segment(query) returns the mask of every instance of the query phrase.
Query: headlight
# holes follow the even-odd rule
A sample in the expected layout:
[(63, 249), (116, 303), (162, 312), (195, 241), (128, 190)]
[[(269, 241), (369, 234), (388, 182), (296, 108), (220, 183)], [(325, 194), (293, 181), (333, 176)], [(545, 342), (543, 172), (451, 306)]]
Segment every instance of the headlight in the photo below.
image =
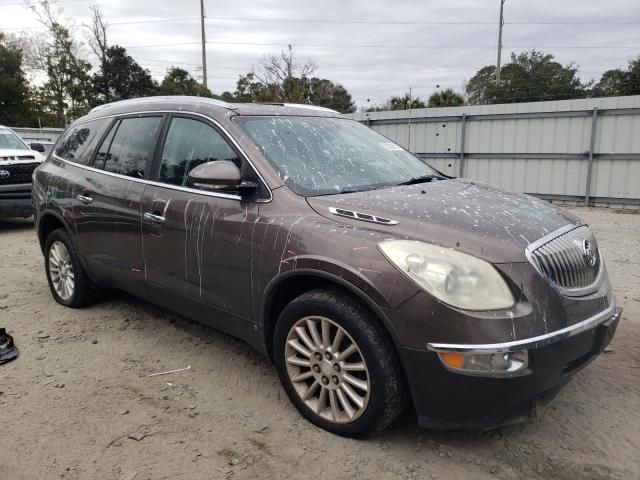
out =
[(425, 290), (443, 302), (458, 308), (469, 310), (490, 310), (505, 309), (514, 305), (514, 298), (507, 284), (495, 268), (489, 263), (473, 256), (448, 248), (411, 240), (390, 240), (379, 243), (379, 248), (392, 264)]

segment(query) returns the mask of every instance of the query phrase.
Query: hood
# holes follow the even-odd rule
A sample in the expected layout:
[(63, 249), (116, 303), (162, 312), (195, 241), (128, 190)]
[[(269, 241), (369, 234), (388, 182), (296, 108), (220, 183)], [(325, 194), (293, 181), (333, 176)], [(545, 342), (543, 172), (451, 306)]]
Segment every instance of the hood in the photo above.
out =
[[(308, 197), (308, 203), (320, 215), (361, 228), (370, 228), (387, 233), (392, 237), (415, 239), (456, 249), (494, 263), (526, 262), (525, 248), (534, 241), (568, 224), (582, 224), (579, 218), (546, 202), (527, 195), (511, 193), (503, 189), (463, 179), (433, 180), (427, 183), (346, 194)], [(378, 216), (399, 222), (395, 225), (382, 225), (334, 215), (328, 211), (330, 207)]]
[(35, 161), (42, 162), (43, 158), (39, 152), (33, 150), (27, 149), (0, 149), (0, 163), (31, 163)]

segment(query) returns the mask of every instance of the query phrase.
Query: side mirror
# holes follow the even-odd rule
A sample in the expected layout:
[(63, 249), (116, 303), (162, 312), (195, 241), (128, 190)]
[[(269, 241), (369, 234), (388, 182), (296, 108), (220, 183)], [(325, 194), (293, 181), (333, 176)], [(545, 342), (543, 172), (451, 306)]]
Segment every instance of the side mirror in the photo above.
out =
[(194, 168), (189, 172), (187, 180), (187, 185), (191, 187), (203, 190), (220, 192), (237, 191), (244, 193), (255, 189), (258, 186), (252, 182), (243, 182), (241, 176), (241, 172), (233, 162), (225, 160), (219, 160), (202, 164)]
[(45, 152), (45, 148), (43, 144), (39, 143), (31, 143), (30, 146), (31, 150), (32, 150), (36, 151), (40, 153), (44, 153)]

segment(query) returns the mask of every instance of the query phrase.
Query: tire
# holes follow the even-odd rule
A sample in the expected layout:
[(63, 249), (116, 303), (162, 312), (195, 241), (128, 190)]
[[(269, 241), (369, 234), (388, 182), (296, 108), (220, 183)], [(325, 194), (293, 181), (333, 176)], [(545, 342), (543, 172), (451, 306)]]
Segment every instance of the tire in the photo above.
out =
[[(91, 303), (94, 297), (94, 286), (83, 267), (78, 254), (70, 238), (64, 229), (56, 229), (50, 233), (46, 240), (44, 252), (46, 274), (51, 292), (56, 302), (71, 308), (81, 308)], [(70, 283), (63, 281), (64, 278), (71, 278), (73, 286), (69, 288)], [(62, 283), (66, 284), (66, 288), (59, 287)]]
[[(406, 402), (406, 391), (403, 374), (397, 355), (388, 334), (371, 318), (371, 314), (357, 301), (342, 293), (326, 290), (313, 290), (298, 297), (289, 303), (280, 315), (275, 328), (273, 350), (278, 375), (290, 400), (303, 416), (315, 425), (335, 434), (347, 437), (360, 437), (381, 431), (391, 424), (403, 410)], [(342, 338), (335, 344), (339, 329), (343, 331)], [(345, 402), (351, 406), (352, 412), (346, 407)]]

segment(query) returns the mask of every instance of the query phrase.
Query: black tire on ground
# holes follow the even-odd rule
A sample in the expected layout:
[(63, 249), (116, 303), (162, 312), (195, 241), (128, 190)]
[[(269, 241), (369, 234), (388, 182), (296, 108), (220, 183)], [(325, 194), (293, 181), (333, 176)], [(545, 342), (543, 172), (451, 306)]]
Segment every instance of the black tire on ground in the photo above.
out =
[[(94, 300), (95, 288), (83, 267), (78, 254), (72, 241), (64, 229), (56, 229), (50, 233), (46, 239), (44, 253), (46, 275), (51, 292), (55, 300), (59, 303), (65, 306), (75, 308), (80, 308), (88, 305)], [(50, 264), (49, 255), (52, 246), (57, 240), (64, 245), (68, 252), (73, 270), (75, 286), (74, 284), (73, 292), (69, 299), (63, 299), (56, 291), (54, 287), (50, 270)]]
[[(275, 328), (273, 349), (276, 367), (281, 382), (289, 398), (302, 415), (314, 424), (334, 434), (349, 437), (360, 437), (381, 431), (390, 425), (402, 411), (406, 404), (406, 389), (402, 369), (396, 352), (389, 336), (361, 303), (347, 295), (337, 291), (325, 290), (313, 290), (299, 296), (286, 306), (280, 315)], [(287, 338), (290, 331), (298, 321), (309, 316), (325, 317), (341, 327), (356, 343), (367, 366), (370, 388), (368, 403), (359, 417), (348, 423), (338, 423), (319, 415), (307, 405), (295, 388), (287, 370), (286, 353)]]

